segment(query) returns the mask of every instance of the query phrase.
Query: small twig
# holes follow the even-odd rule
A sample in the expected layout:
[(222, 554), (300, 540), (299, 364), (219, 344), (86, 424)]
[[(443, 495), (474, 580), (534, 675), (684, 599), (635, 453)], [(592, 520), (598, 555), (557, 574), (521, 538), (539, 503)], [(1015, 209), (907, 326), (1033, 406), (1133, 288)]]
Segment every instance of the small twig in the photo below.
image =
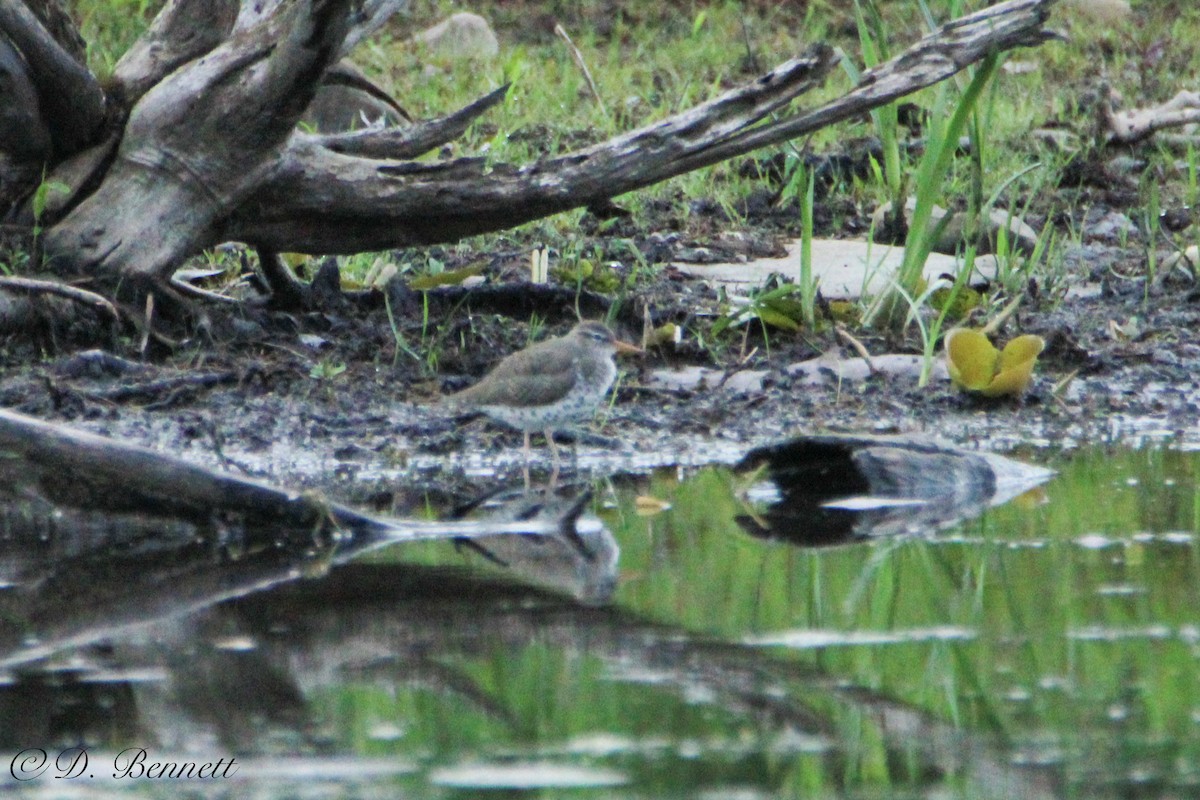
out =
[(505, 85), (448, 116), (417, 123), (405, 128), (368, 129), (354, 132), (309, 135), (315, 143), (333, 152), (373, 159), (401, 160), (414, 158), (458, 138), (476, 119), (505, 98), (510, 84)]
[(144, 326), (143, 335), (139, 347), (139, 353), (144, 359), (148, 346), (149, 340), (151, 335), (154, 309), (154, 293), (148, 293), (146, 299), (144, 315)]
[(1051, 396), (1065, 404), (1063, 397), (1071, 384), (1081, 371), (1077, 368), (1071, 372), (1055, 384), (1051, 391)]
[(843, 325), (837, 324), (834, 329), (837, 335), (845, 342), (863, 359), (872, 375), (878, 374), (878, 371), (872, 360), (869, 352), (863, 343), (847, 331)]
[(127, 384), (100, 391), (83, 391), (79, 392), (92, 399), (119, 402), (133, 400), (146, 400), (160, 403), (183, 390), (197, 390), (224, 384), (237, 382), (241, 377), (237, 371), (228, 371), (212, 372), (174, 376), (133, 384)]
[(563, 39), (569, 49), (576, 64), (582, 73), (590, 91), (604, 115), (608, 117), (608, 112), (583, 56), (561, 24), (556, 24), (554, 31), (556, 35)]
[(755, 345), (748, 353), (744, 353), (737, 362), (725, 369), (720, 379), (712, 388), (718, 389), (724, 386), (729, 379), (743, 369), (754, 357), (757, 353), (759, 348)]
[(182, 294), (198, 299), (217, 303), (226, 304), (240, 305), (240, 301), (234, 298), (195, 286), (172, 277), (169, 282), (171, 287)]
[(7, 288), (20, 290), (32, 293), (54, 294), (82, 304), (90, 306), (104, 312), (116, 322), (120, 322), (120, 313), (112, 303), (102, 296), (93, 292), (76, 287), (56, 282), (13, 276), (0, 276), (0, 288)]

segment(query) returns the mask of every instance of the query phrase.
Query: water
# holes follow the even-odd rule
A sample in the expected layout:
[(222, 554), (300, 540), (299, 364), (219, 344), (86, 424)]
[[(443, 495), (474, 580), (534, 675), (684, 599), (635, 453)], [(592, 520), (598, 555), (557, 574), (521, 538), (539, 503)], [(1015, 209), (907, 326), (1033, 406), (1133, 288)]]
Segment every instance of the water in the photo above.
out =
[[(0, 792), (32, 796), (159, 794), (246, 797), (783, 797), (912, 798), (1193, 797), (1200, 793), (1200, 594), (1198, 453), (1107, 447), (1060, 453), (1037, 449), (1016, 455), (1058, 470), (1051, 482), (964, 521), (925, 524), (902, 536), (855, 532), (845, 544), (812, 548), (783, 535), (757, 479), (719, 467), (664, 471), (601, 482), (590, 505), (620, 549), (573, 561), (546, 544), (531, 557), (512, 539), (483, 542), (487, 554), (440, 541), (383, 548), (347, 563), (316, 547), (299, 564), (270, 548), (224, 552), (189, 544), (170, 557), (90, 554), (77, 546), (37, 558), (0, 557)], [(142, 766), (238, 760), (234, 773), (183, 781), (118, 773), (133, 757)], [(27, 747), (46, 750), (43, 772), (36, 762), (14, 757)], [(87, 772), (61, 774), (79, 761), (74, 746), (86, 745)]]

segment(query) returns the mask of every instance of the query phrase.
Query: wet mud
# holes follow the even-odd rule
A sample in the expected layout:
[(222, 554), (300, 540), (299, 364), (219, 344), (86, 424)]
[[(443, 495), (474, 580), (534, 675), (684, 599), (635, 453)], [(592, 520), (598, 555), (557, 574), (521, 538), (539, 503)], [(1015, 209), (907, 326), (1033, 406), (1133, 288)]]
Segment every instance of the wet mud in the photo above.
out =
[[(903, 434), (998, 452), (1109, 441), (1167, 440), (1196, 446), (1200, 405), (1200, 294), (1190, 276), (1177, 272), (1146, 279), (1143, 248), (1134, 240), (1113, 241), (1108, 228), (1124, 217), (1118, 210), (1088, 210), (1082, 240), (1063, 251), (1061, 265), (1029, 281), (1025, 300), (1000, 337), (1035, 332), (1047, 340), (1033, 386), (1020, 401), (982, 401), (963, 395), (942, 378), (921, 389), (912, 375), (812, 381), (793, 374), (788, 366), (820, 355), (851, 357), (827, 319), (815, 332), (764, 331), (755, 323), (714, 338), (711, 324), (727, 309), (717, 289), (661, 265), (684, 251), (708, 250), (721, 256), (771, 254), (796, 220), (764, 200), (762, 213), (749, 212), (753, 229), (732, 237), (723, 213), (697, 205), (685, 218), (664, 208), (651, 226), (622, 218), (607, 229), (585, 216), (588, 246), (600, 261), (636, 248), (655, 276), (618, 274), (617, 291), (525, 284), (528, 250), (432, 249), (448, 270), (480, 263), (487, 282), (480, 288), (444, 287), (424, 293), (398, 290), (331, 297), (321, 308), (305, 313), (272, 312), (249, 305), (230, 318), (217, 315), (177, 351), (140, 357), (134, 342), (99, 351), (82, 350), (65, 340), (6, 341), (0, 357), (0, 406), (183, 456), (200, 463), (296, 486), (316, 487), (384, 509), (409, 510), (442, 497), (448, 502), (518, 478), (522, 472), (521, 436), (484, 420), (457, 417), (439, 405), (440, 397), (470, 384), (506, 353), (569, 328), (576, 316), (610, 318), (619, 335), (639, 342), (647, 318), (654, 327), (671, 321), (684, 330), (681, 342), (649, 347), (645, 357), (622, 360), (617, 387), (592, 424), (575, 433), (567, 479), (736, 460), (753, 447), (804, 433)], [(906, 337), (857, 334), (870, 354), (922, 352), (915, 326)], [(711, 370), (705, 382), (673, 389), (659, 378), (696, 365)], [(548, 449), (535, 446), (533, 476), (549, 472)], [(837, 231), (853, 232), (865, 215), (837, 214)]]

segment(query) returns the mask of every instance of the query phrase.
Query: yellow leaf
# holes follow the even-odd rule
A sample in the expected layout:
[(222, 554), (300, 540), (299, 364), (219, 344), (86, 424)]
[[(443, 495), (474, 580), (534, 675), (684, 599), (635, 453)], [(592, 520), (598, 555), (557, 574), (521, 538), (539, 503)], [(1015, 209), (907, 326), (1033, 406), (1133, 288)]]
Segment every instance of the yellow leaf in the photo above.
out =
[(1018, 396), (1026, 390), (1031, 382), (1037, 358), (1045, 347), (1044, 339), (1035, 335), (1019, 336), (1008, 343), (1002, 351), (998, 351), (981, 331), (966, 329), (955, 329), (946, 336), (947, 368), (954, 383), (964, 390), (981, 394), (987, 397)]
[(1003, 371), (1025, 362), (1035, 360), (1045, 348), (1045, 341), (1041, 336), (1027, 334), (1018, 337), (1008, 342), (1001, 351), (998, 362), (998, 371)]
[(1025, 392), (1032, 380), (1033, 370), (1038, 356), (1046, 345), (1041, 337), (1034, 335), (1024, 335), (1010, 341), (1001, 352), (997, 361), (997, 373), (993, 379), (981, 392), (986, 397), (1018, 396)]
[(979, 391), (987, 387), (995, 375), (999, 353), (984, 334), (977, 330), (959, 328), (951, 331), (946, 335), (945, 344), (948, 370), (953, 381), (959, 387), (969, 391)]

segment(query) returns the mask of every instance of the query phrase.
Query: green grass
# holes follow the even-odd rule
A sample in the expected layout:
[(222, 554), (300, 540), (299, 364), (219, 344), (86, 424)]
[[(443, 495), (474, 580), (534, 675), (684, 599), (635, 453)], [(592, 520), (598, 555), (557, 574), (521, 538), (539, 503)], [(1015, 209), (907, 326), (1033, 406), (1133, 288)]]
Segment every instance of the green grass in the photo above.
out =
[[(470, 9), (490, 20), (501, 41), (500, 56), (472, 63), (445, 61), (421, 53), (406, 41), (413, 33), (463, 8), (450, 0), (416, 2), (352, 55), (359, 65), (419, 118), (447, 114), (507, 82), (513, 84), (507, 100), (472, 126), (452, 147), (453, 156), (487, 155), (491, 161), (524, 164), (577, 149), (668, 116), (751, 79), (818, 40), (840, 46), (851, 66), (799, 101), (806, 108), (846, 91), (851, 74), (898, 52), (927, 32), (926, 14), (937, 23), (984, 5), (978, 0), (905, 0), (851, 4), (817, 0), (792, 4), (701, 2), (594, 4), (480, 2)], [(970, 86), (970, 74), (904, 99), (931, 115), (921, 135), (934, 134), (934, 146), (921, 155), (905, 152), (910, 133), (898, 124), (894, 106), (878, 110), (873, 118), (843, 123), (781, 149), (819, 154), (838, 153), (848, 140), (880, 135), (886, 154), (874, 177), (842, 181), (831, 189), (832, 199), (849, 198), (863, 217), (881, 203), (915, 192), (922, 200), (908, 241), (912, 255), (899, 283), (912, 298), (923, 292), (915, 277), (931, 234), (921, 215), (931, 203), (982, 213), (993, 202), (1036, 220), (1060, 221), (1036, 263), (1011, 260), (1003, 292), (1018, 292), (1031, 276), (1047, 284), (1063, 284), (1060, 249), (1078, 237), (1068, 228), (1094, 200), (1087, 190), (1057, 184), (1073, 153), (1054, 150), (1030, 136), (1037, 126), (1052, 122), (1077, 133), (1077, 148), (1086, 153), (1091, 144), (1097, 90), (1103, 80), (1128, 105), (1160, 102), (1200, 81), (1200, 54), (1189, 43), (1200, 37), (1200, 8), (1145, 2), (1136, 4), (1132, 21), (1111, 23), (1089, 21), (1071, 6), (1061, 4), (1050, 27), (1067, 29), (1071, 40), (1012, 52), (979, 93), (974, 110), (942, 128)], [(637, 236), (669, 228), (701, 241), (718, 230), (752, 225), (737, 210), (764, 183), (737, 158), (616, 199), (631, 212)], [(73, 6), (89, 44), (89, 60), (104, 75), (152, 17), (157, 4), (145, 0), (81, 0)], [(1199, 194), (1194, 156), (1146, 145), (1135, 153), (1149, 161), (1130, 217), (1146, 225), (1152, 211), (1194, 202)], [(522, 249), (544, 242), (556, 253), (585, 252), (606, 235), (580, 235), (581, 210), (530, 223), (516, 230), (477, 237), (457, 248), (478, 254), (500, 247)], [(567, 29), (593, 76), (604, 103), (596, 103), (567, 47), (552, 31), (555, 21)], [(726, 210), (728, 220), (712, 220), (690, 211), (698, 199)], [(840, 220), (818, 214), (815, 235), (840, 235)], [(973, 137), (971, 158), (954, 152), (960, 131)], [(348, 278), (360, 279), (357, 269), (375, 259), (346, 260)], [(806, 227), (801, 213), (781, 235), (800, 236)], [(804, 322), (811, 329), (811, 299), (806, 289)], [(428, 261), (415, 252), (402, 257), (415, 266)], [(1144, 272), (1154, 273), (1155, 255), (1147, 251)], [(784, 192), (782, 201), (803, 199), (803, 191)]]

